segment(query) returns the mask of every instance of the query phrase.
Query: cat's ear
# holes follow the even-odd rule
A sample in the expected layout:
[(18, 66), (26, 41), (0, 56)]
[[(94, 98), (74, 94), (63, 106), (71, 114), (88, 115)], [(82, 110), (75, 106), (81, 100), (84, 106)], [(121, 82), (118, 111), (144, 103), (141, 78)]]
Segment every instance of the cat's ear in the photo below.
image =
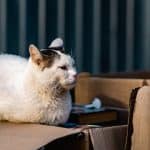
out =
[(53, 40), (49, 46), (50, 49), (58, 50), (62, 52), (64, 52), (64, 44), (62, 39), (60, 38), (55, 38), (57, 39)]
[(34, 62), (38, 65), (40, 65), (41, 62), (43, 58), (39, 50), (35, 45), (31, 44), (29, 47), (29, 50), (30, 56), (33, 62)]

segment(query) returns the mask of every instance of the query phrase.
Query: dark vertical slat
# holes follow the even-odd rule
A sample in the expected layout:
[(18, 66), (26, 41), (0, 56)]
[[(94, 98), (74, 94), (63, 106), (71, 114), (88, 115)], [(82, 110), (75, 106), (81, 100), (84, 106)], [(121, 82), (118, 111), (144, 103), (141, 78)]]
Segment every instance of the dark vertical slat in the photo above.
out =
[(65, 9), (66, 7), (65, 12), (65, 17), (66, 15), (65, 20), (65, 50), (68, 52), (74, 57), (74, 49), (75, 35), (74, 37), (75, 33), (75, 29), (74, 31), (75, 25), (74, 21), (75, 22), (74, 18), (75, 16), (75, 1), (77, 0), (66, 0), (65, 4), (66, 2)]
[(62, 38), (65, 39), (65, 0), (58, 0), (57, 5), (58, 5), (57, 12), (58, 12), (57, 15), (58, 15), (57, 18), (57, 35)]
[(101, 66), (101, 71), (104, 72), (109, 72), (110, 63), (109, 50), (109, 37), (110, 33), (109, 35), (110, 31), (109, 33), (110, 16), (109, 17), (110, 11), (109, 7), (110, 5), (110, 0), (104, 0), (101, 5), (102, 5), (101, 9), (102, 13), (101, 18), (102, 18), (101, 23), (102, 28), (101, 29), (101, 56), (102, 54), (101, 60), (102, 68)]
[(101, 30), (101, 19), (100, 21), (101, 15), (101, 10), (100, 12), (101, 8), (100, 10), (101, 4), (101, 0), (94, 0), (93, 3), (93, 49), (92, 53), (93, 51), (92, 66), (92, 72), (95, 73), (99, 73), (101, 70), (101, 66), (100, 62), (101, 56), (101, 40), (100, 38), (101, 32), (100, 28)]
[(110, 72), (116, 72), (117, 70), (117, 33), (118, 23), (117, 25), (118, 17), (118, 10), (117, 12), (118, 5), (118, 1), (116, 0), (110, 0), (110, 41), (109, 45), (110, 55)]
[(11, 1), (7, 1), (7, 21), (6, 25), (7, 29), (7, 34), (6, 32), (7, 40), (6, 38), (7, 46), (6, 44), (7, 48), (7, 52), (13, 54), (18, 54), (19, 45), (19, 41), (17, 40), (19, 37), (19, 21), (18, 0), (13, 0), (13, 2)]
[(117, 67), (117, 71), (121, 71), (121, 72), (126, 70), (126, 41), (125, 43), (126, 37), (126, 18), (125, 20), (126, 16), (126, 0), (118, 0), (118, 26), (117, 30), (118, 28), (117, 34), (118, 32), (117, 47), (118, 47), (117, 52), (117, 60), (118, 58)]
[[(142, 28), (141, 24), (143, 24), (143, 1), (139, 0), (136, 0), (135, 3), (135, 11), (134, 15), (135, 13), (134, 26), (134, 35), (135, 39), (134, 50), (134, 69), (138, 70), (142, 70), (143, 66), (144, 59), (143, 57), (142, 38), (143, 40), (142, 33)], [(139, 62), (140, 59), (140, 64)]]
[(127, 1), (126, 8), (126, 69), (127, 71), (131, 71), (133, 70), (134, 56), (133, 51), (134, 53), (134, 0), (127, 0), (126, 3)]
[(0, 52), (6, 52), (6, 24), (7, 10), (7, 6), (6, 8), (7, 4), (7, 1), (5, 0), (0, 0)]
[[(26, 31), (27, 37), (27, 50), (30, 43), (31, 44), (36, 44), (34, 45), (38, 46), (38, 5), (37, 0), (26, 0), (27, 4), (26, 2), (27, 6), (27, 22), (26, 26), (27, 30), (26, 29), (27, 33)], [(28, 50), (27, 53), (24, 55), (28, 55)]]
[[(92, 38), (93, 34), (92, 35), (93, 29), (92, 31), (93, 27), (93, 2), (91, 1), (86, 1), (83, 6), (83, 11), (84, 9), (83, 14), (83, 45), (82, 49), (83, 55), (82, 61), (83, 59), (83, 65), (84, 71), (92, 72), (90, 71), (92, 71), (92, 55), (93, 51), (92, 47), (93, 37)], [(97, 66), (99, 66), (98, 62), (97, 61)], [(91, 9), (88, 8), (92, 7), (91, 8)]]
[(58, 22), (56, 21), (58, 21), (57, 16), (58, 12), (57, 11), (58, 7), (57, 6), (57, 2), (56, 0), (52, 2), (51, 0), (47, 0), (46, 7), (46, 17), (47, 15), (46, 20), (46, 24), (45, 22), (46, 26), (46, 45), (49, 45), (52, 40), (56, 37), (58, 36), (57, 33), (57, 26)]
[(26, 46), (26, 16), (27, 18), (26, 13), (26, 0), (20, 0), (18, 1), (19, 3), (19, 40), (18, 38), (19, 42), (19, 55), (24, 56), (25, 56)]
[(76, 6), (75, 13), (75, 34), (76, 32), (75, 39), (75, 55), (78, 69), (80, 72), (83, 68), (83, 49), (82, 51), (83, 45), (82, 46), (83, 40), (83, 30), (82, 32), (83, 28), (83, 21), (82, 23), (83, 19), (83, 0), (76, 0), (75, 3), (75, 8)]
[(38, 0), (38, 7), (39, 5), (38, 10), (38, 44), (40, 48), (44, 48), (45, 47), (46, 39), (46, 23), (45, 25), (46, 19), (46, 0)]

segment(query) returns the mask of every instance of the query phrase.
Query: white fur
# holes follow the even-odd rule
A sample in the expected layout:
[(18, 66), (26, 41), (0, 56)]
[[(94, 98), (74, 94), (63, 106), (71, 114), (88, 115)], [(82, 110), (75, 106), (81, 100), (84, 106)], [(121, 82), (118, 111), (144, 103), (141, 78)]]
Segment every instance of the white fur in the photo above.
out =
[[(61, 124), (66, 122), (69, 116), (71, 109), (71, 97), (69, 91), (74, 85), (75, 80), (74, 76), (76, 75), (76, 71), (73, 66), (73, 62), (72, 58), (68, 55), (62, 54), (61, 52), (57, 52), (61, 55), (60, 59), (56, 59), (54, 63), (50, 68), (45, 68), (42, 72), (35, 63), (33, 63), (31, 57), (28, 62), (28, 60), (24, 58), (18, 56), (10, 55), (0, 55), (0, 66), (1, 64), (0, 71), (0, 120), (6, 120), (14, 122), (25, 122), (40, 123), (44, 123), (54, 125)], [(66, 91), (63, 95), (57, 95), (57, 85), (53, 83), (55, 83), (55, 81), (60, 84), (64, 87)], [(67, 65), (68, 69), (67, 71), (62, 70), (58, 67), (63, 65)]]

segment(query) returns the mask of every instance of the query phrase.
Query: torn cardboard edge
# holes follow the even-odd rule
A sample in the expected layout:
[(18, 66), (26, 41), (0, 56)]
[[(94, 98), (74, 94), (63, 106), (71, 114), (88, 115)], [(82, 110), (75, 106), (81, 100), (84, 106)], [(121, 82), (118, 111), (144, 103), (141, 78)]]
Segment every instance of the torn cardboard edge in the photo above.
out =
[(125, 150), (130, 150), (131, 146), (132, 142), (131, 144), (131, 137), (133, 133), (133, 124), (132, 123), (134, 110), (136, 101), (137, 94), (140, 88), (139, 86), (138, 88), (136, 88), (132, 90), (129, 102), (129, 112), (128, 123), (127, 136), (126, 137)]

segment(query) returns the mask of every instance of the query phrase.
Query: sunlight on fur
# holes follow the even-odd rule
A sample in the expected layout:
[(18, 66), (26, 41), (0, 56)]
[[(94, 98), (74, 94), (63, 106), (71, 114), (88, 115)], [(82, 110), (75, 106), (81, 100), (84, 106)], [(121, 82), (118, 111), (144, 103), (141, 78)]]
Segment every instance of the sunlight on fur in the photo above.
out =
[(32, 45), (29, 46), (29, 50), (30, 56), (28, 60), (19, 56), (3, 54), (4, 55), (0, 55), (0, 62), (1, 66), (0, 75), (0, 120), (5, 120), (13, 122), (19, 122), (42, 123), (46, 124), (55, 125), (62, 124), (66, 122), (69, 116), (72, 107), (71, 98), (69, 91), (71, 89), (75, 86), (77, 73), (74, 65), (74, 61), (71, 56), (64, 53), (63, 43), (62, 39), (58, 38), (51, 42), (51, 44), (48, 49), (39, 50), (36, 46)]

